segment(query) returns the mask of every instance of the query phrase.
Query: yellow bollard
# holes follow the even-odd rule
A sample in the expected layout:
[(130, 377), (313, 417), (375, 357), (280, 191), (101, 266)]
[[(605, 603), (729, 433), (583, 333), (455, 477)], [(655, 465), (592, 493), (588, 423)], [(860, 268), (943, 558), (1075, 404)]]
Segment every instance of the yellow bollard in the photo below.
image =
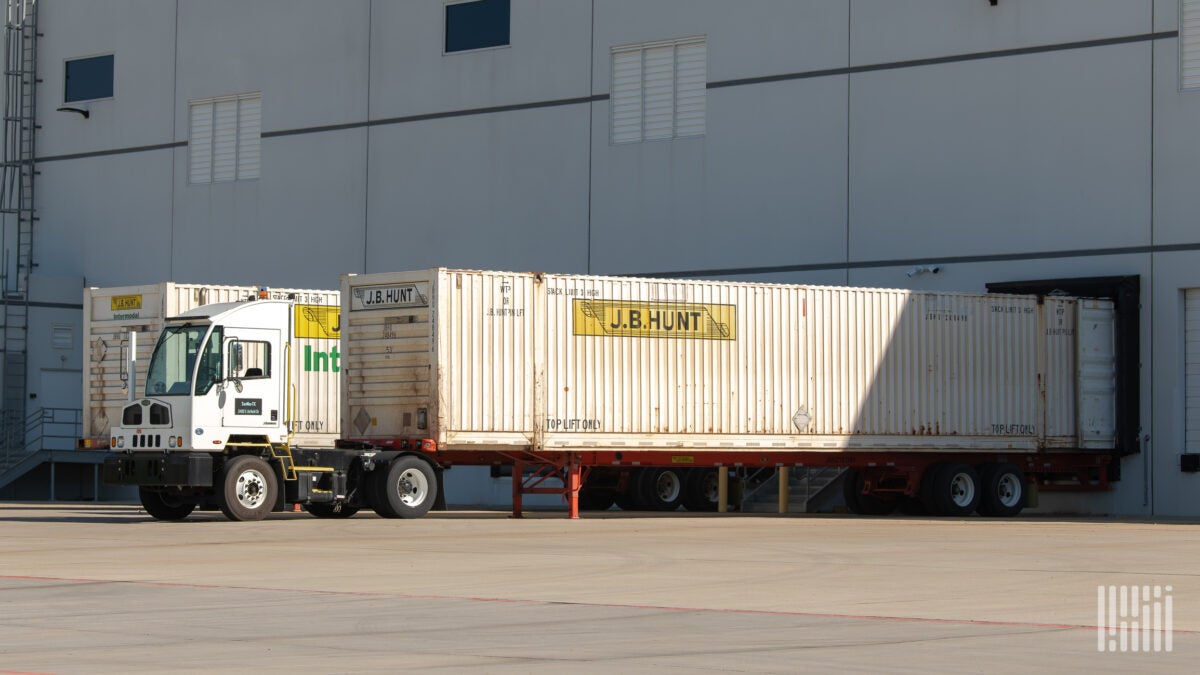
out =
[(718, 488), (718, 513), (727, 513), (728, 493), (729, 488), (728, 483), (728, 472), (723, 466), (717, 466)]
[(789, 467), (779, 467), (778, 472), (778, 514), (786, 514), (788, 511), (789, 495)]

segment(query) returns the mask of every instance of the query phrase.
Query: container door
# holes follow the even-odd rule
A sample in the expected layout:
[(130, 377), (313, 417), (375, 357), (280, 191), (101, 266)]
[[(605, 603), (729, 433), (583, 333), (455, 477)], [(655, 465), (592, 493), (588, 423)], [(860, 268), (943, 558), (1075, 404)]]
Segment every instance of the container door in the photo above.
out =
[(227, 429), (234, 427), (247, 429), (247, 433), (268, 433), (280, 429), (283, 415), (283, 373), (280, 349), (280, 331), (268, 329), (227, 328), (224, 343), (224, 380), (222, 414), (222, 425)]
[(1077, 373), (1079, 402), (1078, 409), (1079, 420), (1078, 427), (1080, 448), (1088, 449), (1112, 449), (1116, 444), (1116, 366), (1115, 343), (1115, 312), (1111, 301), (1093, 300), (1080, 300), (1079, 313)]

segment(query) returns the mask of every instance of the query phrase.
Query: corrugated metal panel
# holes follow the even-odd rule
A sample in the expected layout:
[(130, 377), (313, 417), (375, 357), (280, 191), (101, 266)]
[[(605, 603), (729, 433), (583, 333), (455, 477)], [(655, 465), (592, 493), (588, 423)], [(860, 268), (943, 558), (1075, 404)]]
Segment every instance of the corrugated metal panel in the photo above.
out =
[(1180, 81), (1182, 89), (1195, 89), (1200, 88), (1200, 0), (1182, 0), (1180, 13), (1179, 49), (1180, 55)]
[(1185, 447), (1187, 453), (1200, 453), (1200, 289), (1188, 289), (1185, 293)]
[(676, 77), (675, 86), (676, 92), (675, 135), (679, 137), (698, 136), (705, 134), (706, 86), (706, 42), (702, 40), (679, 43), (676, 48)]
[(1078, 353), (1079, 402), (1078, 407), (1080, 448), (1111, 448), (1116, 440), (1116, 424), (1115, 318), (1111, 301), (1081, 300), (1079, 304)]
[(262, 101), (261, 96), (249, 96), (238, 99), (237, 149), (237, 180), (257, 179), (260, 174), (261, 153), (260, 149), (261, 141), (261, 113)]
[(220, 99), (213, 104), (213, 135), (214, 133), (212, 160), (213, 165), (212, 182), (235, 181), (237, 165), (237, 147), (238, 103), (236, 99)]
[(189, 183), (196, 184), (211, 183), (212, 177), (213, 109), (211, 103), (204, 104), (191, 104), (190, 109), (189, 154)]
[[(84, 435), (89, 438), (109, 437), (110, 425), (120, 421), (120, 411), (128, 401), (128, 391), (123, 386), (123, 375), (127, 370), (129, 330), (137, 331), (137, 392), (142, 394), (148, 364), (164, 319), (201, 305), (240, 301), (251, 297), (258, 287), (184, 284), (165, 282), (160, 284), (106, 288), (88, 288), (84, 290), (84, 315), (85, 357), (89, 360), (82, 376)], [(299, 289), (271, 289), (272, 297), (297, 296), (302, 302), (338, 306), (337, 291), (319, 291)], [(335, 425), (338, 418), (337, 389), (336, 385), (332, 389), (333, 402), (324, 406)]]
[[(706, 449), (797, 448), (830, 451), (861, 448), (976, 450), (1029, 449), (1073, 441), (1046, 437), (1048, 428), (1063, 434), (1077, 413), (1072, 404), (1073, 375), (1067, 378), (1075, 338), (1069, 331), (1050, 333), (1044, 310), (1069, 323), (1074, 300), (1053, 300), (1044, 307), (1032, 296), (917, 293), (901, 290), (865, 289), (441, 270), (426, 273), (437, 317), (434, 342), (414, 342), (414, 350), (427, 347), (437, 374), (432, 389), (421, 388), (410, 404), (439, 410), (430, 433), (447, 447), (503, 448), (507, 446)], [(351, 373), (358, 369), (357, 335), (370, 311), (349, 316)], [(368, 275), (348, 278), (355, 287), (398, 283), (404, 276)], [(350, 389), (349, 418), (369, 399), (366, 391)], [(1042, 396), (1047, 392), (1057, 397), (1050, 422)], [(1099, 320), (1113, 312), (1099, 308)]]
[(642, 49), (614, 50), (612, 54), (612, 82), (610, 104), (612, 113), (611, 132), (611, 143), (622, 143), (639, 142), (642, 138)]
[(643, 50), (643, 89), (644, 93), (643, 136), (644, 140), (668, 139), (674, 136), (674, 115), (675, 109), (674, 86), (674, 45), (664, 45)]

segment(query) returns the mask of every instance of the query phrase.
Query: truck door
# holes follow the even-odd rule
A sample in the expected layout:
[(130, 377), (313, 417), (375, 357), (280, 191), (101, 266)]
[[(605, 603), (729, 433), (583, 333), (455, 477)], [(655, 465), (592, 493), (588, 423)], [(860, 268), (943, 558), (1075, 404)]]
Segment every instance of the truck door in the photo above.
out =
[(271, 329), (227, 328), (224, 343), (224, 359), (225, 375), (224, 390), (225, 400), (222, 406), (222, 424), (227, 430), (233, 427), (245, 429), (247, 433), (269, 433), (281, 429), (283, 414), (283, 373), (280, 343), (280, 331)]

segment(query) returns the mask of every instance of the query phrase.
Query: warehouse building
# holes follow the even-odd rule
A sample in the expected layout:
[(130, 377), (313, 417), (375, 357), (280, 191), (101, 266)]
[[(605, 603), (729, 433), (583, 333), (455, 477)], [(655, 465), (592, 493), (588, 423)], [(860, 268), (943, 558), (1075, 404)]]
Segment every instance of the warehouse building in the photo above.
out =
[[(0, 472), (0, 497), (40, 495), (52, 484), (59, 499), (95, 496), (91, 458), (64, 445), (82, 394), (82, 288), (165, 282), (335, 289), (340, 275), (439, 266), (601, 274), (628, 274), (978, 292), (1013, 289), (1110, 295), (1123, 309), (1128, 367), (1117, 379), (1124, 398), (1120, 479), (1111, 493), (1042, 496), (1044, 510), (1196, 517), (1200, 434), (1200, 0), (415, 0), (174, 0), (8, 0), (3, 262), (5, 447)], [(504, 501), (507, 487), (484, 470), (457, 469), (462, 501)]]

